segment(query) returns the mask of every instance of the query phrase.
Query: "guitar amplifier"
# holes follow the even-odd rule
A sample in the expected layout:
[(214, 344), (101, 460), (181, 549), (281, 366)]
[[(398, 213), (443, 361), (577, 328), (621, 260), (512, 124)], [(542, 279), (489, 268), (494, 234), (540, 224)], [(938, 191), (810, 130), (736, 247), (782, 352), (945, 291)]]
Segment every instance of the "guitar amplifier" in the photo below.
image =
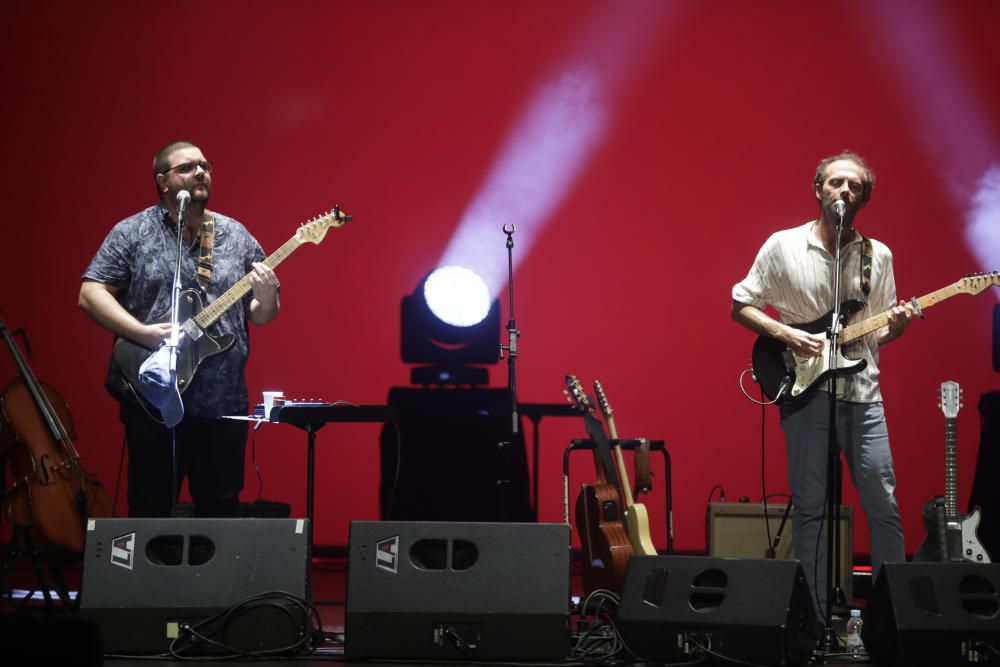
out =
[[(768, 504), (765, 511), (760, 503), (709, 503), (708, 508), (706, 532), (708, 555), (714, 557), (745, 558), (761, 559), (767, 557), (769, 547), (778, 532), (786, 508), (786, 504)], [(853, 506), (841, 505), (840, 531), (841, 535), (839, 567), (841, 586), (848, 601), (853, 599), (852, 569), (853, 565)], [(794, 514), (793, 506), (781, 531), (781, 538), (776, 549), (776, 559), (795, 560), (792, 522)]]

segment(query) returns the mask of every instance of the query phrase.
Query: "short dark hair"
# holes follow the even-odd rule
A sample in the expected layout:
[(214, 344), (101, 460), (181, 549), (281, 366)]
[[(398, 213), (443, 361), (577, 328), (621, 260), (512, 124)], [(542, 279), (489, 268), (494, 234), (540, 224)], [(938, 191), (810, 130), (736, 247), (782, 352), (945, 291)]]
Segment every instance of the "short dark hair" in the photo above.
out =
[(813, 183), (815, 187), (820, 187), (824, 180), (825, 172), (831, 163), (842, 160), (853, 162), (864, 171), (865, 179), (861, 199), (861, 204), (865, 204), (870, 198), (874, 187), (875, 179), (875, 175), (860, 155), (852, 151), (845, 150), (838, 154), (822, 159), (817, 166)]
[(188, 148), (199, 148), (193, 142), (185, 140), (177, 140), (169, 143), (160, 148), (153, 159), (152, 166), (153, 174), (155, 180), (156, 175), (166, 172), (170, 167), (167, 158), (170, 154), (179, 149)]

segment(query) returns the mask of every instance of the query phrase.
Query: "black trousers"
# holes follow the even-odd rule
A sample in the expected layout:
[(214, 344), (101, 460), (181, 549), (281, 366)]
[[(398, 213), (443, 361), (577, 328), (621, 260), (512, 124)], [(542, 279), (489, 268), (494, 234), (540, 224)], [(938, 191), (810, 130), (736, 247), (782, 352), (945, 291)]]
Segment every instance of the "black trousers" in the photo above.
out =
[[(183, 480), (187, 478), (197, 517), (234, 517), (239, 515), (239, 494), (244, 484), (244, 458), (249, 424), (245, 421), (185, 416), (172, 431), (153, 419), (139, 406), (122, 403), (119, 417), (125, 427), (129, 455), (128, 474), (129, 517), (169, 517), (174, 499), (178, 497)], [(176, 443), (176, 489), (172, 472), (174, 439)]]

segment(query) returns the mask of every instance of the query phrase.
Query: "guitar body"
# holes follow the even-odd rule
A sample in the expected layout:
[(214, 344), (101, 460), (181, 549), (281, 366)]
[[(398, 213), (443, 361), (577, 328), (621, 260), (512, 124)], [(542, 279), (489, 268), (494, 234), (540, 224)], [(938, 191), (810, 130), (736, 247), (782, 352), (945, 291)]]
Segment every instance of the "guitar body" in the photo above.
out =
[[(200, 365), (206, 358), (223, 352), (230, 348), (235, 341), (235, 335), (231, 333), (218, 336), (213, 336), (202, 330), (202, 335), (196, 340), (182, 333), (178, 350), (177, 371), (179, 392), (184, 393)], [(137, 391), (139, 384), (139, 369), (153, 351), (127, 339), (119, 337), (114, 343), (112, 355), (124, 379)], [(196, 289), (187, 289), (180, 292), (179, 307), (179, 320), (183, 333), (186, 324), (205, 307), (200, 294)], [(170, 314), (153, 321), (154, 323), (165, 323), (170, 321)], [(198, 328), (192, 321), (191, 326)]]
[(611, 484), (584, 484), (577, 499), (576, 510), (576, 524), (581, 543), (583, 587), (586, 595), (598, 589), (620, 592), (623, 584), (628, 562), (633, 553), (629, 537), (623, 525), (618, 488)]
[(926, 532), (926, 537), (914, 554), (913, 561), (918, 562), (943, 562), (947, 561), (948, 550), (946, 525), (947, 521), (945, 500), (944, 496), (936, 496), (926, 501), (922, 511), (922, 518)]
[[(831, 366), (829, 358), (829, 340), (824, 344), (823, 353), (814, 357), (803, 357), (794, 353), (780, 340), (767, 336), (760, 336), (755, 342), (752, 353), (752, 365), (754, 373), (764, 394), (769, 400), (784, 404), (808, 394), (814, 388), (827, 379), (834, 371), (842, 375), (852, 374), (862, 371), (867, 365), (867, 360), (852, 358), (844, 354), (844, 346), (839, 348), (835, 364)], [(797, 329), (816, 334), (826, 332), (831, 322), (832, 310), (811, 323), (791, 325)], [(864, 303), (857, 300), (847, 300), (841, 306), (841, 322), (845, 321), (864, 307)], [(783, 384), (787, 384), (785, 391), (777, 398)]]
[(632, 548), (635, 555), (652, 556), (658, 555), (652, 541), (649, 524), (649, 517), (647, 509), (644, 504), (636, 503), (627, 508), (624, 513), (626, 531), (630, 539)]
[(928, 535), (913, 556), (913, 560), (920, 562), (960, 562), (964, 561), (987, 564), (991, 563), (990, 557), (979, 540), (977, 532), (981, 514), (978, 506), (969, 515), (957, 517), (949, 521), (947, 516), (945, 496), (938, 496), (926, 502), (923, 511), (923, 520)]
[(960, 528), (958, 532), (960, 536), (960, 557), (965, 560), (977, 563), (991, 563), (989, 556), (979, 540), (977, 532), (980, 521), (980, 508), (976, 506), (970, 514), (960, 519)]

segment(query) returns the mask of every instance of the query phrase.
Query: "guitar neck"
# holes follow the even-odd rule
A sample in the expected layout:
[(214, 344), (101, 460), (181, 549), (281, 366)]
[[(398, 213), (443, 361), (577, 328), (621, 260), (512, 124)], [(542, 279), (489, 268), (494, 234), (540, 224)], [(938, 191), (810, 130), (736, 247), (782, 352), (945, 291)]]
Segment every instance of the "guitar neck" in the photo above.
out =
[[(219, 297), (203, 309), (193, 318), (199, 327), (204, 329), (210, 326), (234, 304), (242, 298), (253, 288), (249, 272)], [(262, 262), (272, 270), (293, 253), (302, 243), (296, 236), (292, 236), (289, 240)]]
[[(990, 286), (1000, 285), (1000, 272), (996, 272), (973, 274), (957, 281), (952, 284), (920, 297), (914, 300), (917, 311), (921, 311), (937, 304), (960, 293), (978, 294)], [(843, 328), (840, 341), (845, 344), (888, 325), (890, 309), (882, 313)]]
[[(613, 445), (622, 495), (626, 509), (631, 508), (634, 504), (634, 500), (624, 460), (622, 449), (619, 443)], [(609, 413), (605, 413), (605, 420), (607, 424), (610, 437), (613, 441), (618, 441), (618, 436), (617, 431), (613, 416)]]
[(945, 427), (946, 444), (945, 451), (945, 514), (949, 520), (959, 517), (957, 498), (957, 418), (945, 418)]
[[(888, 316), (891, 311), (889, 310), (844, 328), (841, 337), (841, 342), (845, 344), (879, 329), (887, 325), (889, 320)], [(960, 293), (961, 281), (915, 299), (919, 310), (924, 310)]]

